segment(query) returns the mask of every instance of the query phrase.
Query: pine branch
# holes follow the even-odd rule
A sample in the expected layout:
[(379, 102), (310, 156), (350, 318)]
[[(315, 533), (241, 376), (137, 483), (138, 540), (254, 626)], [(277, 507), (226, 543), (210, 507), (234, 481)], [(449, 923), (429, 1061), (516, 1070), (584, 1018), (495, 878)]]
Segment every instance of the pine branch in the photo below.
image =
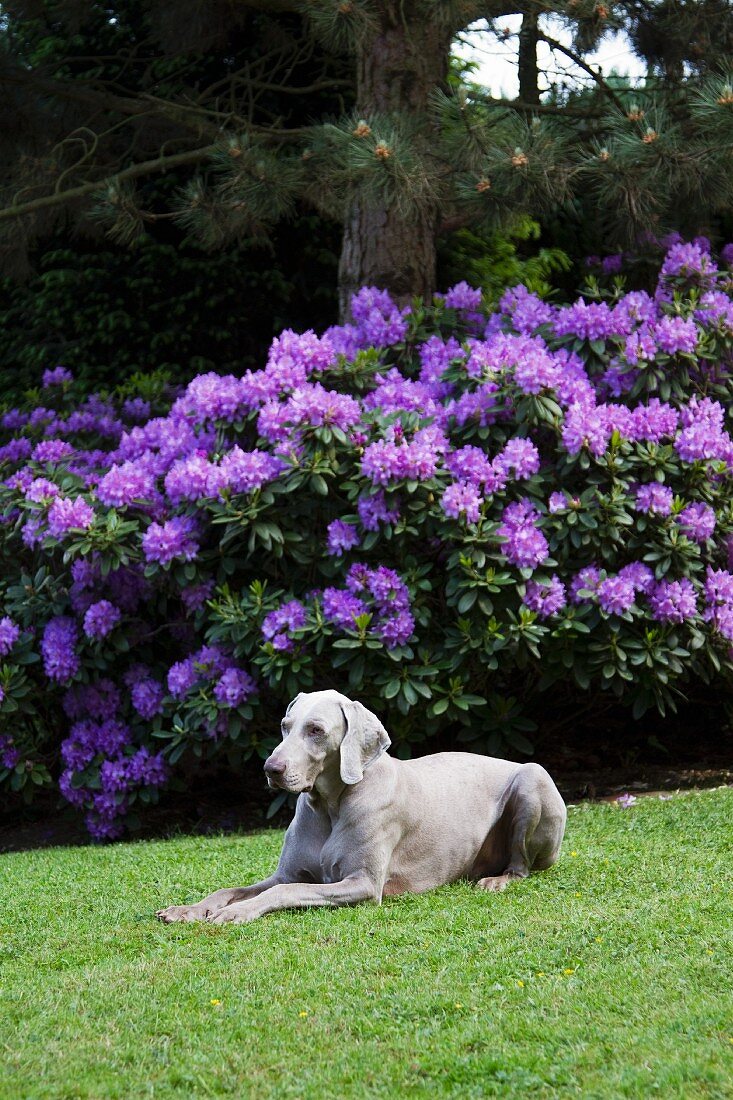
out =
[(98, 191), (107, 184), (113, 181), (121, 182), (141, 177), (156, 171), (163, 171), (184, 165), (200, 162), (212, 156), (218, 150), (216, 145), (207, 146), (138, 163), (103, 179), (91, 182), (60, 192), (45, 196), (19, 204), (0, 209), (0, 221), (17, 218), (47, 208), (64, 204)]
[(614, 104), (622, 114), (626, 115), (627, 111), (622, 101), (603, 78), (600, 73), (587, 63), (580, 55), (557, 40), (541, 31), (539, 37), (552, 48), (564, 54), (593, 79), (604, 93)]

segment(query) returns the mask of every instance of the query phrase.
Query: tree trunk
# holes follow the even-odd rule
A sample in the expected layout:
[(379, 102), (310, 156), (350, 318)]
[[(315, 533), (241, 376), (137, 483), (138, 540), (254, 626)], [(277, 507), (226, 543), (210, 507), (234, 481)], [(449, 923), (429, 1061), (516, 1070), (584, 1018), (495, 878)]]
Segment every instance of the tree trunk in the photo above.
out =
[(537, 49), (539, 32), (538, 27), (538, 16), (536, 10), (524, 14), (519, 35), (518, 58), (519, 80), (519, 97), (522, 102), (527, 104), (536, 105), (540, 103), (540, 96), (538, 82)]
[[(357, 114), (367, 119), (375, 113), (417, 119), (423, 126), (426, 142), (430, 140), (427, 116), (430, 93), (447, 79), (451, 38), (451, 28), (420, 15), (418, 3), (398, 2), (377, 4), (376, 17), (381, 21), (378, 29), (357, 44)], [(342, 319), (348, 318), (350, 298), (362, 285), (373, 285), (390, 291), (400, 305), (406, 304), (413, 295), (431, 296), (435, 289), (436, 269), (436, 241), (439, 213), (437, 207), (424, 207), (417, 211), (406, 212), (386, 203), (369, 203), (355, 191), (346, 214), (339, 272), (339, 302)]]

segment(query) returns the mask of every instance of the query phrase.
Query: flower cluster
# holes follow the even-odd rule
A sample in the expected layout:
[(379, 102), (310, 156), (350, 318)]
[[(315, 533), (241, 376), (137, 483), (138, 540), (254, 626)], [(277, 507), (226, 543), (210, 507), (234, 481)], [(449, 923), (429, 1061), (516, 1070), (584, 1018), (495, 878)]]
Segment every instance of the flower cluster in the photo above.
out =
[[(481, 291), (461, 283), (412, 314), (381, 289), (363, 288), (352, 301), (351, 321), (321, 334), (282, 332), (261, 369), (226, 375), (205, 373), (173, 392), (147, 385), (140, 395), (84, 395), (63, 366), (43, 374), (43, 405), (5, 410), (0, 418), (0, 482), (4, 605), (0, 612), (0, 707), (7, 722), (0, 741), (0, 763), (24, 776), (54, 754), (43, 738), (56, 738), (64, 797), (83, 811), (94, 836), (117, 836), (135, 802), (153, 799), (179, 761), (207, 760), (223, 743), (242, 760), (269, 743), (272, 712), (300, 689), (340, 679), (377, 708), (386, 700), (405, 746), (416, 739), (409, 712), (423, 700), (427, 734), (481, 726), (471, 712), (490, 692), (523, 693), (528, 663), (542, 665), (537, 682), (600, 688), (638, 707), (667, 706), (700, 675), (727, 686), (733, 676), (733, 512), (730, 507), (733, 448), (727, 417), (733, 365), (733, 305), (727, 252), (719, 270), (707, 241), (671, 240), (655, 285), (625, 293), (615, 289), (554, 306), (521, 286), (508, 289), (489, 315)], [(601, 275), (623, 273), (626, 256), (600, 260)]]

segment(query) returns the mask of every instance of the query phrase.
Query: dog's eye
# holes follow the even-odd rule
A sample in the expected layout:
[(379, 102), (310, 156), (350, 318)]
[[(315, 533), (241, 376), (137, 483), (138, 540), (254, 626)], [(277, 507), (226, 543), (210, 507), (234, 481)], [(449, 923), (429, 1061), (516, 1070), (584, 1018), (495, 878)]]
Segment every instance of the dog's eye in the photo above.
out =
[(315, 737), (319, 737), (324, 735), (325, 731), (322, 726), (313, 724), (309, 724), (306, 731), (308, 736)]
[(281, 725), (281, 733), (283, 740), (287, 737), (291, 730), (291, 722), (282, 722)]

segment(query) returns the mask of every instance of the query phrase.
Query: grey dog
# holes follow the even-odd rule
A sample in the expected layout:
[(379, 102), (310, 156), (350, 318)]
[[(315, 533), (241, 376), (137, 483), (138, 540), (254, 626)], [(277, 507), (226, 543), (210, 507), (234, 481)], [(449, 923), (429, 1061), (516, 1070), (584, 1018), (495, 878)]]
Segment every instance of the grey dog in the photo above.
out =
[(287, 832), (278, 865), (271, 877), (246, 887), (219, 890), (193, 905), (167, 907), (156, 914), (165, 922), (205, 920), (215, 924), (248, 922), (267, 913), (288, 908), (348, 905), (406, 892), (415, 893), (466, 878), (485, 890), (500, 891), (511, 881), (550, 867), (558, 858), (566, 822), (566, 807), (553, 781), (542, 767), (533, 763), (521, 764), (463, 752), (445, 752), (403, 762), (386, 754), (391, 740), (378, 718), (363, 706), (334, 690), (300, 693), (289, 705), (282, 726), (283, 740), (263, 765), (269, 786), (299, 795), (294, 818)]

